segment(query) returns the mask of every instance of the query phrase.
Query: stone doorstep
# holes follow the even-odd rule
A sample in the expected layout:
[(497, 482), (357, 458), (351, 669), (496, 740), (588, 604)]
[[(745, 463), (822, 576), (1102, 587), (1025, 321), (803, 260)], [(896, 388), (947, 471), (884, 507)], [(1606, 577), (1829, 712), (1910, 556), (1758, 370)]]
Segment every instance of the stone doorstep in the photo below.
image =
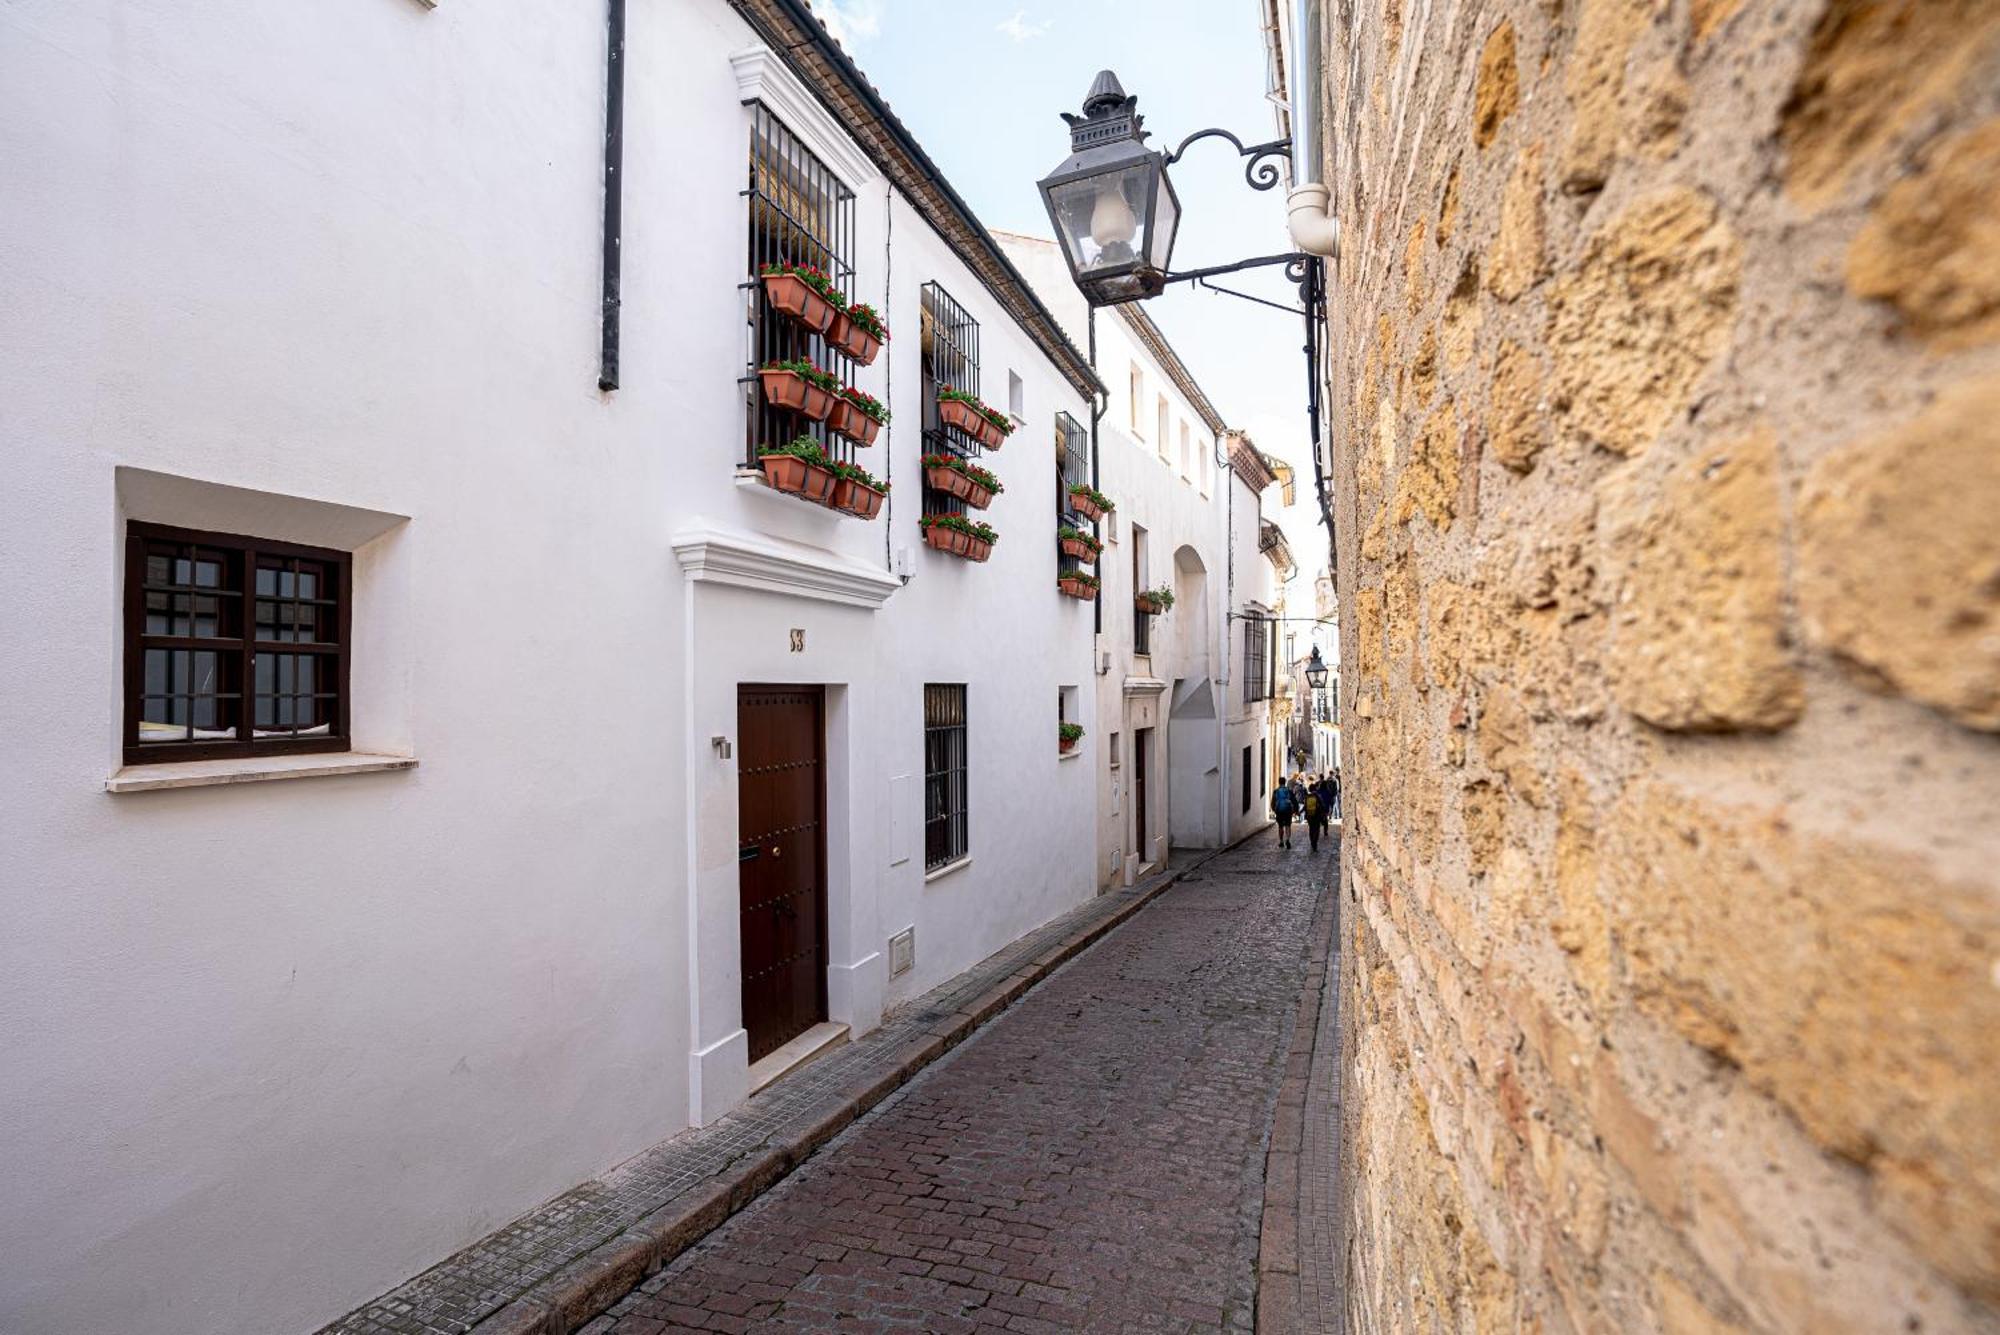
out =
[[(841, 1103), (820, 1112), (703, 1183), (685, 1191), (473, 1324), (469, 1335), (571, 1335), (802, 1164), (811, 1154), (1026, 992), (1033, 985), (1117, 927), (1191, 871), (1266, 831), (1261, 827), (1224, 848), (1207, 851), (1181, 868), (1169, 869), (1131, 889), (1093, 898), (1072, 912), (1084, 915), (1114, 897), (1124, 900), (1101, 917), (1090, 917), (962, 1008), (936, 1018), (923, 1036), (907, 1041), (900, 1056), (883, 1076), (856, 1082)], [(791, 1072), (830, 1049), (848, 1049), (844, 1025), (839, 1041), (824, 1041), (785, 1069)], [(921, 1007), (921, 998), (904, 1009)]]
[(835, 1022), (822, 1022), (810, 1028), (751, 1065), (749, 1069), (749, 1094), (753, 1096), (778, 1080), (847, 1042), (849, 1037), (849, 1025)]

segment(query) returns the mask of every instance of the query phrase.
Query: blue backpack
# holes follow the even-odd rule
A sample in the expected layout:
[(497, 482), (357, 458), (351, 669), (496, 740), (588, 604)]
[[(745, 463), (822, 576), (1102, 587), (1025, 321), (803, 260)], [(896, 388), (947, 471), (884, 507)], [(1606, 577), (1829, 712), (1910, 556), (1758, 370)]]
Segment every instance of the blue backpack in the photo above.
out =
[(1273, 804), (1274, 813), (1281, 819), (1291, 816), (1293, 812), (1293, 800), (1291, 792), (1288, 786), (1280, 786), (1275, 793)]

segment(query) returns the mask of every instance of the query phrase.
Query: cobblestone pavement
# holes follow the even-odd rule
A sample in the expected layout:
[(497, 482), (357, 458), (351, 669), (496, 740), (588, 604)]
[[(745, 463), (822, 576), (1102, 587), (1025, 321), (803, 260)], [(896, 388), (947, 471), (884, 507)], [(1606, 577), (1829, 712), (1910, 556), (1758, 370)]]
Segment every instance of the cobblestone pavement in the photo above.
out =
[(1252, 1330), (1267, 1144), (1307, 974), (1316, 899), (1331, 879), (1332, 851), (1279, 850), (1265, 834), (1191, 874), (828, 1145), (792, 1176), (585, 1328), (588, 1335), (657, 1335), (675, 1329), (917, 1331)]

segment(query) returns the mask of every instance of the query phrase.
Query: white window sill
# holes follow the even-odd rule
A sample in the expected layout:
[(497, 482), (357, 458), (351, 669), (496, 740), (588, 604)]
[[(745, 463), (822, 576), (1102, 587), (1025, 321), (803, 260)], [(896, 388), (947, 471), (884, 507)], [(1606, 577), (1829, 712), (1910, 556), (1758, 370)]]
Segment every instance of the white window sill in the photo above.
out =
[(104, 781), (107, 792), (128, 793), (412, 769), (419, 763), (415, 757), (359, 752), (328, 752), (304, 755), (254, 757), (124, 766)]
[(924, 880), (926, 884), (950, 875), (970, 866), (973, 860), (970, 854), (925, 872)]
[(1063, 752), (1059, 752), (1058, 755), (1059, 760), (1074, 760), (1080, 758), (1083, 753), (1079, 747)]

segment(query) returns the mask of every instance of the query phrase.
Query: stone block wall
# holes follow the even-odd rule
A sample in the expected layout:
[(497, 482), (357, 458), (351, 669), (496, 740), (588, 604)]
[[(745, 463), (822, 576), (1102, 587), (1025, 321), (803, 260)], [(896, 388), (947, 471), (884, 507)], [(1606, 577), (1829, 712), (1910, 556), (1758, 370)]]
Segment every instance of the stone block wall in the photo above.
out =
[(1332, 287), (1330, 383), (1350, 797), (1343, 881), (1347, 1267), (1353, 1332), (2000, 1331), (2000, 2), (1973, 0), (1328, 0), (1325, 115), (1343, 250)]

